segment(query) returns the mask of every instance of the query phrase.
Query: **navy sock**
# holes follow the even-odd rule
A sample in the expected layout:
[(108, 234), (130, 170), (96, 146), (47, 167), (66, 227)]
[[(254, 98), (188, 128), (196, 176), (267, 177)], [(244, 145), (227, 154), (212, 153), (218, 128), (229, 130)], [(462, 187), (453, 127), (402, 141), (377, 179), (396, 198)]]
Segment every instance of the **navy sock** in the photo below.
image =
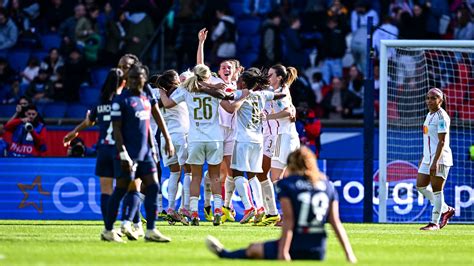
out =
[(111, 195), (102, 193), (101, 195), (100, 202), (101, 211), (104, 223), (105, 224), (106, 224), (107, 210), (108, 202)]
[(145, 198), (145, 202), (144, 202), (146, 214), (147, 224), (147, 229), (151, 230), (155, 228), (155, 224), (157, 207), (157, 197), (159, 188), (159, 184), (155, 183), (150, 185), (146, 187)]
[(113, 224), (115, 223), (120, 203), (125, 194), (126, 194), (127, 190), (126, 188), (122, 188), (116, 187), (113, 193), (110, 197), (108, 202), (105, 228), (107, 229), (105, 230), (112, 230), (113, 228)]
[(242, 249), (233, 251), (228, 251), (224, 249), (219, 255), (219, 257), (223, 258), (238, 259), (246, 259), (247, 257), (246, 253), (246, 249)]
[(125, 196), (122, 201), (122, 206), (121, 211), (122, 215), (121, 220), (123, 221), (130, 220), (131, 214), (130, 215), (130, 210), (132, 206), (132, 202), (133, 196), (131, 192), (127, 192)]
[(137, 224), (138, 223), (141, 221), (140, 217), (141, 205), (144, 199), (144, 195), (141, 193), (137, 192), (135, 198), (136, 196), (137, 205), (137, 209), (134, 216), (133, 217), (133, 223)]
[[(139, 192), (135, 191), (131, 191), (133, 192), (128, 192), (126, 196), (125, 197), (124, 201), (123, 205), (128, 204), (126, 205), (129, 205), (122, 208), (126, 210), (126, 212), (122, 214), (122, 220), (125, 221), (130, 221), (134, 218), (138, 211), (140, 203), (140, 199)], [(128, 197), (128, 201), (126, 203), (125, 199), (126, 201)]]

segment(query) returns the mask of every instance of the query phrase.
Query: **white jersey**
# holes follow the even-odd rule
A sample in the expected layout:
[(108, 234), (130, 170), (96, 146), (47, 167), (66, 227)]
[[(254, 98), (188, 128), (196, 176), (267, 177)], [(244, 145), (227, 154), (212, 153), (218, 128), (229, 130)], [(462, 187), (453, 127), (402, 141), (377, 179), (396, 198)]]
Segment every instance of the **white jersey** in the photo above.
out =
[(200, 142), (223, 141), (223, 135), (219, 123), (219, 114), (218, 109), (220, 104), (220, 100), (204, 93), (196, 92), (189, 92), (183, 88), (179, 88), (171, 95), (171, 99), (178, 104), (185, 101), (189, 112), (189, 121), (190, 125), (188, 137), (188, 142)]
[(437, 146), (439, 142), (438, 133), (446, 133), (444, 146), (442, 150), (439, 158), (438, 163), (447, 166), (453, 166), (453, 161), (452, 154), (449, 144), (450, 146), (450, 118), (444, 109), (440, 108), (437, 112), (432, 113), (428, 113), (424, 122), (423, 127), (423, 163), (431, 165), (436, 154)]
[[(277, 134), (289, 134), (293, 136), (298, 136), (295, 123), (291, 121), (292, 120), (288, 117), (283, 117), (285, 118), (275, 119), (278, 123), (277, 132)], [(277, 100), (274, 101), (274, 109), (275, 113), (282, 111), (287, 108), (294, 108), (293, 104), (292, 103), (289, 89), (285, 87), (285, 88), (276, 90), (275, 92), (279, 92), (287, 94), (284, 98)]]
[[(264, 136), (268, 136), (271, 135), (276, 136), (278, 132), (279, 123), (277, 120), (271, 119), (273, 120), (267, 120), (263, 122), (263, 132)], [(275, 105), (275, 101), (267, 101), (263, 110), (264, 114), (267, 116), (270, 114), (274, 114), (275, 110), (274, 105)]]
[[(152, 119), (154, 118), (150, 119), (150, 125), (151, 131), (154, 137), (155, 136), (156, 136), (158, 129), (158, 125), (155, 120), (156, 119)], [(151, 94), (153, 95), (157, 102), (160, 98), (159, 90), (157, 89), (151, 88), (150, 91)]]
[[(250, 91), (250, 93), (243, 101), (243, 102), (237, 113), (236, 132), (235, 141), (242, 142), (263, 143), (263, 137), (262, 130), (263, 128), (261, 116), (261, 110), (264, 108), (267, 101), (271, 101), (274, 97), (274, 93), (269, 91)], [(242, 91), (235, 92), (236, 99), (239, 99), (242, 95)]]
[[(219, 122), (221, 126), (229, 128), (235, 128), (235, 113), (229, 113), (226, 111), (220, 106), (219, 109)], [(228, 86), (225, 91), (229, 93), (231, 92), (235, 92), (236, 90), (236, 84), (234, 83), (226, 84), (221, 78), (212, 76), (211, 77), (208, 81), (212, 84), (216, 84), (223, 83), (228, 85)]]
[[(167, 126), (170, 135), (174, 133), (185, 134), (187, 135), (189, 130), (189, 115), (188, 108), (185, 102), (180, 102), (175, 106), (171, 108), (166, 108), (162, 107), (161, 112)], [(176, 92), (177, 92), (177, 88), (171, 95), (171, 99)]]

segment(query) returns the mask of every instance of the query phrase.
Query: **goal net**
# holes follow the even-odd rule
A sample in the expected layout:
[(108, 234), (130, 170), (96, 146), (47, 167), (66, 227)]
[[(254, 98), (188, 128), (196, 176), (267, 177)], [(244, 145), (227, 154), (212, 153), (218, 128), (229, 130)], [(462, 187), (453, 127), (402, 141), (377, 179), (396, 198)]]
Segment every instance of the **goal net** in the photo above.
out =
[(454, 165), (450, 170), (444, 191), (446, 204), (457, 208), (452, 222), (474, 222), (473, 208), (474, 204), (474, 164), (469, 155), (470, 146), (474, 144), (474, 41), (416, 41), (398, 40), (396, 41), (382, 41), (380, 65), (379, 171), (375, 175), (375, 195), (374, 208), (380, 222), (429, 222), (431, 215), (431, 205), (416, 189), (416, 180), (418, 164), (423, 152), (422, 126), (428, 111), (425, 102), (426, 94), (430, 88), (436, 87), (441, 89), (447, 97), (446, 110), (451, 118), (450, 139)]

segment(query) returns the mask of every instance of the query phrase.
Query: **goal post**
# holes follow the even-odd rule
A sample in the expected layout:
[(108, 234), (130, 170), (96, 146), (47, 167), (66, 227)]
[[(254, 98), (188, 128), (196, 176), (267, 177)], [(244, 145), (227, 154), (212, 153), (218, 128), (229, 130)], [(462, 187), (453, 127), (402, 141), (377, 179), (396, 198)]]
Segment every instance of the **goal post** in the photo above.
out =
[(473, 206), (474, 192), (473, 188), (474, 162), (469, 159), (469, 147), (474, 144), (474, 63), (474, 41), (416, 40), (382, 40), (380, 51), (379, 136), (379, 171), (375, 174), (374, 207), (379, 222), (427, 222), (431, 214), (431, 205), (416, 190), (416, 177), (418, 162), (422, 155), (422, 125), (428, 111), (424, 101), (427, 91), (433, 87), (439, 87), (447, 96), (447, 111), (451, 118), (451, 148), (453, 152), (454, 165), (450, 171), (445, 188), (445, 199), (448, 204), (457, 207), (454, 222), (474, 222)]

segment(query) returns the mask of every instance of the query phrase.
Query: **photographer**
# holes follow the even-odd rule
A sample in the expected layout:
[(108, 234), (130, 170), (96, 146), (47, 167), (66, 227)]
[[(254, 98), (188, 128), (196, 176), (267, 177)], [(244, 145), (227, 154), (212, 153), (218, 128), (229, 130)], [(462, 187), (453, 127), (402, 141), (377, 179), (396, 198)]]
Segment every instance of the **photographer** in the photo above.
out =
[(18, 100), (15, 113), (12, 116), (9, 120), (8, 122), (10, 122), (16, 119), (21, 118), (19, 119), (25, 118), (25, 116), (26, 108), (30, 105), (30, 101), (26, 98), (27, 97), (21, 96)]
[(19, 157), (32, 157), (37, 156), (41, 157), (46, 150), (46, 130), (45, 126), (42, 122), (37, 110), (34, 105), (30, 105), (24, 110), (25, 118), (15, 118), (9, 121), (5, 126), (5, 130), (12, 133), (12, 138), (10, 147), (8, 152), (8, 156)]
[(71, 141), (67, 151), (67, 156), (70, 157), (93, 157), (96, 155), (96, 151), (94, 147), (90, 148), (86, 146), (85, 142), (81, 139), (81, 138), (77, 137)]

